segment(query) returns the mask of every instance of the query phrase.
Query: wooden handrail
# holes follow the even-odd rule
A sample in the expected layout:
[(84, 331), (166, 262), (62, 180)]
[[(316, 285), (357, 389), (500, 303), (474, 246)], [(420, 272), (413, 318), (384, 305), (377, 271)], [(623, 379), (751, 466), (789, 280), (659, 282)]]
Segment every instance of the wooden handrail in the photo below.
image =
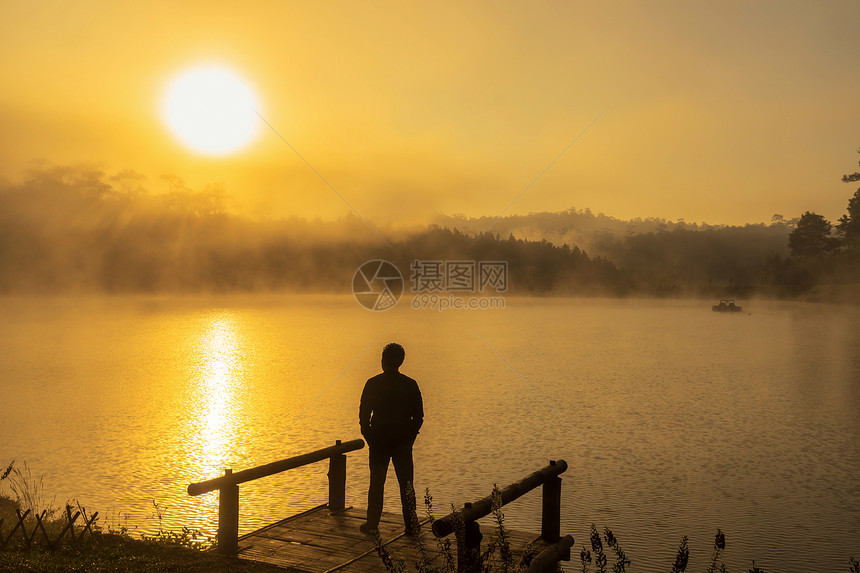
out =
[(238, 549), (239, 484), (324, 460), (329, 458), (329, 510), (333, 512), (345, 509), (346, 465), (346, 452), (362, 449), (365, 444), (363, 440), (358, 439), (343, 443), (338, 439), (335, 445), (234, 473), (227, 467), (223, 476), (187, 485), (188, 495), (194, 496), (217, 490), (219, 491), (218, 536), (218, 550), (228, 555)]
[[(566, 470), (568, 466), (564, 460), (551, 461), (543, 468), (508, 486), (501, 490), (501, 500), (503, 506), (537, 487), (550, 482)], [(488, 515), (492, 510), (493, 496), (491, 495), (474, 502), (465, 504), (464, 508), (437, 520), (433, 523), (432, 530), (436, 537), (445, 537), (454, 531), (458, 520), (465, 522), (474, 521)]]
[(257, 479), (334, 457), (341, 454), (362, 449), (365, 444), (361, 438), (344, 443), (340, 443), (308, 453), (281, 460), (200, 482), (188, 484), (187, 491), (189, 495), (194, 496), (221, 489), (227, 486), (234, 485)]
[[(540, 555), (540, 567), (554, 559), (569, 559), (567, 537), (560, 538), (561, 494), (561, 479), (559, 475), (568, 469), (565, 460), (549, 461), (547, 466), (506, 487), (499, 492), (501, 507), (539, 486), (543, 486), (542, 498), (541, 538), (555, 547), (555, 551)], [(493, 508), (494, 497), (492, 494), (473, 503), (466, 503), (462, 509), (457, 510), (433, 523), (432, 530), (436, 537), (444, 537), (457, 530), (457, 567), (458, 573), (480, 570), (480, 545), (482, 537), (477, 520), (489, 514)]]

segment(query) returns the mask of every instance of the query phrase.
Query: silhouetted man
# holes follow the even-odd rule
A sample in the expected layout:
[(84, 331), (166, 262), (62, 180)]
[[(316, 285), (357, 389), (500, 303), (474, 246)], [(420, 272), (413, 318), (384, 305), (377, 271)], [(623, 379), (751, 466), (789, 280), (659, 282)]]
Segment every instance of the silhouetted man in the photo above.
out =
[(359, 416), (361, 431), (369, 447), (370, 482), (368, 494), (367, 521), (359, 527), (365, 533), (377, 530), (382, 511), (384, 488), (389, 461), (392, 461), (399, 484), (404, 521), (407, 533), (414, 534), (413, 518), (417, 517), (414, 502), (409, 503), (408, 495), (413, 479), (412, 447), (423, 422), (423, 402), (417, 382), (398, 371), (405, 358), (405, 351), (399, 344), (391, 343), (383, 349), (381, 363), (383, 372), (367, 380), (361, 398)]

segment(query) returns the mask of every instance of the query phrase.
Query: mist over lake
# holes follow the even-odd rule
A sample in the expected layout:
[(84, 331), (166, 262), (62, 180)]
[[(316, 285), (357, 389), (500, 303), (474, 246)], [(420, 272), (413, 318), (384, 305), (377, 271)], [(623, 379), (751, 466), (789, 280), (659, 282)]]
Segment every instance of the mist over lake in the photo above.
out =
[[(0, 303), (0, 411), (3, 421), (2, 462), (25, 461), (58, 505), (71, 498), (143, 533), (159, 529), (152, 500), (160, 505), (164, 528), (194, 527), (212, 535), (217, 525), (217, 493), (189, 498), (187, 484), (294, 455), (358, 437), (358, 400), (365, 380), (379, 371), (379, 351), (386, 342), (399, 341), (408, 352), (402, 370), (420, 382), (427, 418), (415, 445), (416, 489), (431, 488), (437, 513), (488, 494), (494, 482), (505, 486), (555, 459), (565, 459), (571, 467), (563, 476), (562, 532), (585, 544), (590, 523), (612, 528), (639, 571), (670, 568), (680, 535), (690, 535), (691, 569), (704, 569), (717, 527), (727, 535), (726, 564), (740, 571), (753, 559), (768, 571), (838, 571), (860, 547), (860, 421), (860, 308), (795, 302), (742, 301), (744, 312), (727, 315), (710, 311), (713, 301), (508, 298), (502, 311), (419, 312), (403, 302), (389, 312), (368, 312), (348, 296), (297, 295), (232, 297), (5, 298)], [(326, 502), (327, 488), (324, 462), (240, 486), (240, 533)], [(347, 505), (366, 506), (367, 449), (348, 455)], [(538, 530), (541, 496), (534, 492), (504, 508), (511, 528)], [(386, 509), (397, 511), (396, 487), (386, 488)]]

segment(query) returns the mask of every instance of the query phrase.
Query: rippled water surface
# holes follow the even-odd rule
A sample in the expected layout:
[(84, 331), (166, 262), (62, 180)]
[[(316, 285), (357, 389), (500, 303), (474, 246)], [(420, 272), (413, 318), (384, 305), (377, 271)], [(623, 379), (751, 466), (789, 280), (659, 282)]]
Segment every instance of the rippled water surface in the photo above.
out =
[[(275, 298), (159, 299), (4, 299), (0, 303), (0, 415), (3, 420), (0, 463), (24, 459), (59, 504), (73, 498), (142, 533), (159, 529), (152, 500), (160, 506), (164, 528), (194, 527), (213, 534), (217, 520), (217, 493), (189, 498), (187, 484), (221, 474), (226, 466), (239, 470), (358, 437), (357, 407), (364, 380), (378, 372), (380, 347), (394, 339), (407, 348), (403, 371), (420, 381), (427, 419), (415, 447), (417, 489), (431, 487), (437, 512), (488, 494), (494, 482), (505, 485), (560, 457), (571, 467), (563, 477), (563, 530), (583, 545), (591, 523), (612, 528), (639, 571), (669, 570), (680, 536), (690, 536), (691, 570), (705, 570), (716, 527), (726, 532), (729, 569), (746, 572), (752, 558), (767, 571), (846, 571), (848, 555), (860, 553), (860, 312), (854, 307), (743, 300), (744, 313), (728, 315), (710, 312), (710, 301), (651, 301), (508, 299), (506, 310), (437, 313), (400, 306), (384, 314), (365, 311), (352, 298), (299, 296)], [(325, 462), (240, 486), (241, 533), (326, 501)], [(509, 525), (520, 529), (539, 530), (540, 494), (535, 491), (505, 508)], [(364, 508), (367, 482), (366, 449), (349, 455), (347, 501)], [(386, 508), (399, 508), (389, 481)]]

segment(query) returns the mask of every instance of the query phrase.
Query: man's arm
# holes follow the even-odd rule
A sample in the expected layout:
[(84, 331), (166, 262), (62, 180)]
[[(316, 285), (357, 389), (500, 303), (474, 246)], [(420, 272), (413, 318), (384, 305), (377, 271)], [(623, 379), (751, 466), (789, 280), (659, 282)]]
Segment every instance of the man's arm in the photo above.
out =
[(360, 401), (359, 414), (359, 419), (361, 434), (366, 437), (366, 433), (369, 428), (373, 408), (372, 405), (372, 394), (370, 380), (368, 380), (364, 387)]
[(423, 410), (423, 399), (419, 388), (416, 381), (414, 388), (411, 406), (411, 414), (414, 434), (417, 436), (421, 427), (423, 424), (424, 411)]

